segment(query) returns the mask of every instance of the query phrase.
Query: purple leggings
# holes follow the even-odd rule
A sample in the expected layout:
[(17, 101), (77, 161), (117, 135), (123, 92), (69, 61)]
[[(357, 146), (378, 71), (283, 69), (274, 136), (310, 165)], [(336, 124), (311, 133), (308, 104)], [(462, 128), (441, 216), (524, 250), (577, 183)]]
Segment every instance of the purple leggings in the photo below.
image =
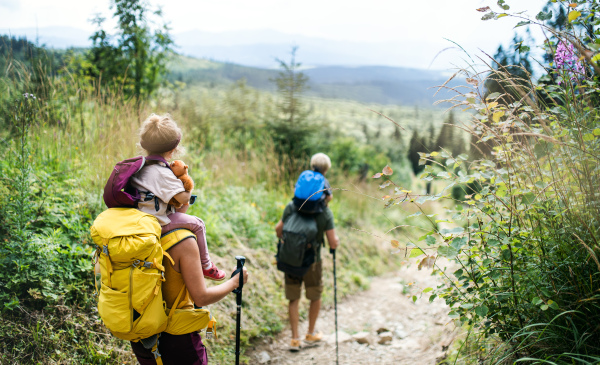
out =
[(193, 232), (197, 238), (197, 243), (199, 250), (202, 267), (205, 268), (209, 265), (211, 261), (208, 251), (205, 233), (205, 224), (200, 218), (183, 213), (176, 212), (167, 216), (171, 221), (170, 223), (162, 227), (162, 234), (164, 234), (175, 229), (187, 229)]
[[(208, 364), (207, 352), (201, 340), (200, 335), (196, 332), (184, 335), (172, 335), (164, 332), (160, 335), (158, 348), (164, 365), (204, 365)], [(157, 365), (153, 354), (150, 349), (145, 349), (140, 342), (131, 342), (132, 349), (138, 361), (142, 365)]]

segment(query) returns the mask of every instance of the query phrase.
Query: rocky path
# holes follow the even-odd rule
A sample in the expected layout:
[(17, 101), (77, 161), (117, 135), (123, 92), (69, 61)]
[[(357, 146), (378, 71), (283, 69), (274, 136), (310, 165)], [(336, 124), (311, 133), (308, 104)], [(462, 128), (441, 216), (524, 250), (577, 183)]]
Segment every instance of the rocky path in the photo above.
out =
[[(424, 288), (437, 286), (436, 278), (430, 275), (430, 270), (418, 271), (414, 263), (395, 273), (384, 277), (373, 278), (369, 290), (338, 301), (338, 312), (339, 364), (436, 364), (444, 358), (447, 349), (456, 335), (455, 327), (447, 316), (449, 309), (442, 300), (436, 299), (430, 304), (427, 293), (415, 303), (412, 299), (412, 295), (419, 296)], [(252, 364), (292, 364), (296, 365), (315, 364), (336, 364), (334, 309), (322, 309), (316, 328), (325, 335), (323, 341), (319, 346), (303, 349), (296, 353), (289, 352), (287, 348), (290, 340), (290, 332), (288, 327), (277, 337), (258, 346), (247, 352)], [(300, 332), (302, 336), (306, 333), (307, 321), (300, 323)], [(307, 306), (307, 301), (303, 300), (300, 304)]]

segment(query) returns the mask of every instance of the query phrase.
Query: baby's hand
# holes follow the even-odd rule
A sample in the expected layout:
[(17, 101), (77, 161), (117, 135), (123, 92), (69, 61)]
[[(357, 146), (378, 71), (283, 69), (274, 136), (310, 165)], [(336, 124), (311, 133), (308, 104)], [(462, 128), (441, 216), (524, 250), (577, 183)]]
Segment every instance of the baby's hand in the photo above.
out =
[(169, 202), (168, 204), (171, 205), (177, 209), (180, 209), (182, 206), (183, 205), (179, 203), (176, 199), (172, 198)]

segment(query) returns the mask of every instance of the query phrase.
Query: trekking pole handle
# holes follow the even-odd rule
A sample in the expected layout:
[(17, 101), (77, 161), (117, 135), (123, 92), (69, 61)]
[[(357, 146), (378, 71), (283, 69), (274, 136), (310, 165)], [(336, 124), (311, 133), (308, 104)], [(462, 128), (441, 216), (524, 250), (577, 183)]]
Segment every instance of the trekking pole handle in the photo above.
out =
[(239, 275), (239, 284), (238, 288), (234, 289), (233, 293), (241, 293), (243, 287), (244, 281), (243, 272), (243, 268), (245, 264), (246, 258), (243, 256), (236, 256), (237, 264), (237, 268), (232, 275), (233, 277), (237, 272)]
[(329, 252), (331, 253), (329, 254), (335, 255), (335, 250), (337, 249), (331, 248), (330, 248)]

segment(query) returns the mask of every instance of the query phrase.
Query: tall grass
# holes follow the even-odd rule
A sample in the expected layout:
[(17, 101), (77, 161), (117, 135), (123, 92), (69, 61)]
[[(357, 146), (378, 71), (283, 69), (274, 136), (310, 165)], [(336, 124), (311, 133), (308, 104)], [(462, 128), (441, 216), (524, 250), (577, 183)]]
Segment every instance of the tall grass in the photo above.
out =
[[(217, 126), (232, 114), (201, 106), (219, 103), (205, 94), (202, 101), (178, 95), (178, 90), (163, 90), (161, 100), (145, 100), (140, 110), (118, 90), (105, 89), (101, 83), (83, 79), (68, 67), (32, 77), (34, 71), (12, 59), (0, 80), (0, 105), (6, 106), (0, 125), (11, 126), (14, 121), (9, 106), (24, 93), (42, 87), (44, 91), (27, 135), (30, 157), (25, 160), (32, 171), (25, 186), (35, 210), (25, 223), (29, 237), (26, 243), (33, 263), (37, 257), (51, 263), (51, 268), (34, 266), (19, 272), (7, 265), (3, 279), (12, 275), (22, 277), (24, 284), (18, 291), (2, 292), (10, 300), (3, 303), (2, 321), (5, 325), (0, 326), (0, 357), (1, 363), (109, 363), (133, 361), (127, 343), (115, 339), (104, 329), (95, 310), (90, 259), (93, 249), (88, 231), (92, 221), (104, 208), (101, 195), (106, 179), (116, 162), (140, 153), (137, 146), (137, 130), (142, 120), (151, 113), (171, 112), (184, 131), (182, 144), (187, 147), (187, 154), (180, 157), (190, 164), (190, 173), (197, 183), (198, 202), (191, 209), (191, 213), (202, 217), (206, 223), (211, 256), (216, 263), (227, 270), (234, 264), (233, 254), (247, 255), (250, 270), (256, 273), (244, 296), (245, 308), (244, 343), (279, 332), (285, 324), (285, 302), (282, 289), (282, 276), (272, 264), (275, 247), (274, 226), (292, 195), (294, 180), (308, 162), (277, 154), (272, 139), (262, 131), (236, 124), (231, 125), (247, 135), (226, 134)], [(338, 288), (343, 295), (367, 286), (369, 276), (379, 274), (397, 263), (378, 242), (351, 230), (353, 226), (369, 227), (373, 224), (369, 211), (374, 208), (357, 194), (336, 192), (332, 205), (344, 246), (339, 255)], [(221, 325), (221, 339), (207, 344), (216, 363), (230, 363), (234, 355), (231, 337), (234, 332), (233, 302), (226, 300), (211, 307)], [(10, 201), (17, 172), (15, 154), (18, 148), (15, 129), (5, 128), (0, 133), (2, 141), (1, 156), (0, 202)], [(335, 170), (330, 177), (333, 186), (346, 188), (353, 184), (364, 193), (372, 194), (374, 189), (352, 176)], [(4, 225), (0, 245), (0, 259), (6, 259), (7, 242), (14, 242), (14, 226)], [(32, 275), (47, 284), (39, 289), (25, 284)], [(326, 281), (331, 282), (331, 262), (325, 257)], [(260, 121), (265, 115), (247, 109), (247, 115)], [(331, 304), (331, 294), (325, 291), (325, 305)], [(260, 98), (258, 108), (268, 108)]]
[(471, 82), (470, 90), (456, 89), (457, 97), (451, 100), (453, 106), (474, 110), (472, 123), (459, 126), (473, 136), (472, 156), (452, 156), (447, 150), (422, 154), (422, 163), (428, 162), (421, 179), (446, 181), (447, 192), (431, 196), (418, 196), (408, 192), (399, 193), (393, 199), (411, 200), (417, 205), (441, 199), (452, 199), (451, 187), (461, 186), (463, 199), (447, 212), (453, 225), (442, 229), (431, 221), (432, 232), (422, 237), (421, 247), (436, 247), (439, 255), (454, 260), (459, 267), (434, 294), (445, 299), (452, 308), (450, 315), (472, 331), (456, 361), (500, 364), (522, 362), (554, 364), (575, 363), (598, 363), (600, 351), (600, 250), (599, 194), (600, 131), (598, 122), (600, 115), (596, 107), (600, 90), (592, 78), (561, 76), (562, 85), (538, 86), (529, 79), (517, 79), (503, 67), (489, 69), (489, 74), (502, 88), (501, 92), (488, 95), (478, 86), (485, 84), (485, 75), (461, 70)]

